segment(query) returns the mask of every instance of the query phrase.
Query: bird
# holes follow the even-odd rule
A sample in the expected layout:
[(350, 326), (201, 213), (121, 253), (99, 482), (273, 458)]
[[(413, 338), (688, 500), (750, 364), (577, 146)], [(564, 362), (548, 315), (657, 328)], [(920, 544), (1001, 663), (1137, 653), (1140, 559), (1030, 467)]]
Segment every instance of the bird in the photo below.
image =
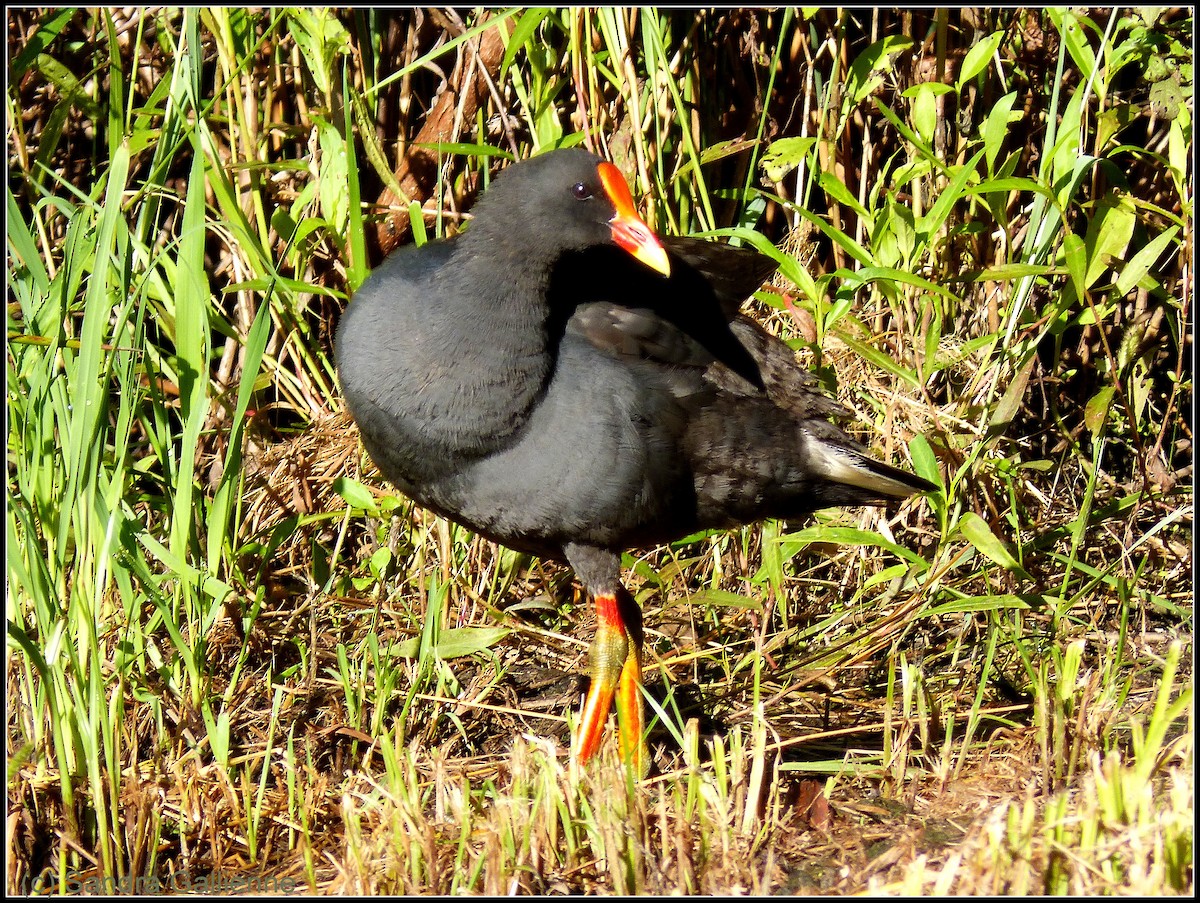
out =
[(585, 764), (599, 750), (615, 702), (621, 759), (641, 777), (649, 770), (641, 685), (642, 615), (621, 579), (621, 552), (670, 542), (704, 529), (729, 528), (769, 518), (796, 519), (826, 507), (883, 504), (937, 488), (929, 481), (877, 459), (835, 424), (849, 415), (796, 360), (791, 347), (738, 309), (776, 270), (776, 262), (758, 251), (686, 236), (659, 238), (639, 215), (624, 177), (615, 165), (579, 147), (549, 151), (506, 166), (475, 202), (469, 226), (454, 236), (399, 248), (372, 271), (354, 295), (336, 328), (335, 361), (343, 396), (371, 459), (385, 478), (418, 504), (505, 547), (570, 564), (595, 608), (597, 626), (589, 651), (590, 682), (572, 740), (572, 755)]

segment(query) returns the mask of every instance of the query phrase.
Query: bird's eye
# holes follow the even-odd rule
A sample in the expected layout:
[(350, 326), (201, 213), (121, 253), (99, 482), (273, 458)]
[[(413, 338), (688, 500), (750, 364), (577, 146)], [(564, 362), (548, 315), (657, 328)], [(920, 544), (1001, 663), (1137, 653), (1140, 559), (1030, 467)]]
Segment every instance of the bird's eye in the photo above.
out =
[(577, 200), (584, 201), (592, 198), (593, 196), (592, 192), (586, 184), (582, 182), (574, 184), (572, 191), (574, 196)]

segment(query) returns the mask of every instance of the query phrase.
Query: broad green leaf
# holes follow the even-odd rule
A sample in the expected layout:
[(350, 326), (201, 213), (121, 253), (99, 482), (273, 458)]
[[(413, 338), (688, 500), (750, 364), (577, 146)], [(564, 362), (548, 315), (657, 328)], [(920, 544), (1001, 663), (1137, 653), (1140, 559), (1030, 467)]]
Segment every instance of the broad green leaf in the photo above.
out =
[(50, 46), (63, 30), (81, 11), (76, 8), (66, 8), (54, 12), (43, 21), (29, 38), (25, 45), (10, 64), (11, 83), (16, 84), (23, 77), (31, 64), (35, 60)]
[(411, 146), (431, 150), (438, 154), (445, 156), (498, 157), (511, 161), (513, 157), (511, 152), (488, 144), (465, 142), (413, 142)]
[(887, 267), (907, 268), (911, 265), (916, 245), (916, 230), (911, 208), (889, 201), (883, 208), (874, 225), (872, 232), (872, 244), (876, 250), (878, 264)]
[(777, 541), (785, 546), (784, 559), (790, 559), (807, 545), (814, 543), (828, 543), (847, 546), (871, 546), (890, 551), (923, 571), (928, 568), (928, 563), (914, 552), (887, 539), (877, 532), (849, 527), (839, 527), (818, 525), (809, 527), (797, 532), (781, 536)]
[(1070, 55), (1081, 73), (1091, 73), (1096, 67), (1095, 55), (1087, 39), (1086, 29), (1081, 25), (1077, 16), (1066, 8), (1052, 7), (1046, 9), (1050, 19), (1059, 32)]
[(1179, 84), (1172, 78), (1166, 78), (1151, 85), (1149, 93), (1149, 105), (1155, 116), (1169, 120), (1176, 118), (1179, 114), (1180, 109), (1186, 98)]
[(1116, 295), (1121, 296), (1126, 294), (1141, 282), (1167, 246), (1173, 242), (1180, 229), (1176, 226), (1172, 226), (1154, 238), (1138, 251), (1121, 270), (1116, 282)]
[(348, 290), (355, 292), (370, 274), (366, 246), (365, 223), (359, 174), (359, 158), (356, 151), (356, 136), (360, 131), (351, 125), (362, 102), (353, 86), (349, 62), (343, 59), (343, 74), (342, 95), (353, 99), (350, 109), (343, 111), (343, 120), (346, 124), (344, 148), (347, 158), (346, 164), (347, 206), (346, 274)]
[(789, 137), (772, 142), (762, 157), (760, 164), (769, 179), (774, 182), (781, 181), (786, 174), (796, 168), (800, 164), (816, 142), (814, 137)]
[(335, 235), (340, 236), (346, 234), (349, 215), (349, 194), (346, 187), (348, 180), (348, 165), (346, 141), (339, 128), (332, 123), (314, 115), (319, 135), (319, 145), (321, 150), (319, 168), (319, 196), (322, 215), (328, 220)]
[(1075, 91), (1068, 99), (1050, 156), (1051, 170), (1050, 182), (1054, 186), (1060, 207), (1066, 208), (1074, 197), (1086, 173), (1096, 158), (1083, 153), (1081, 127), (1083, 91)]
[(1102, 388), (1089, 399), (1084, 408), (1084, 422), (1094, 438), (1099, 436), (1105, 424), (1115, 391), (1115, 387), (1110, 385)]
[(935, 236), (941, 229), (955, 207), (962, 199), (967, 185), (976, 175), (978, 164), (984, 152), (981, 148), (965, 165), (951, 167), (952, 179), (938, 197), (926, 216), (921, 219), (920, 227), (927, 243), (932, 244)]
[(1034, 582), (1032, 578), (1017, 561), (1007, 547), (992, 531), (989, 525), (978, 515), (973, 512), (965, 512), (959, 521), (958, 527), (962, 535), (980, 552), (992, 561), (1023, 580)]
[(913, 42), (909, 37), (893, 36), (885, 37), (866, 48), (854, 61), (850, 68), (846, 92), (844, 96), (844, 109), (856, 106), (883, 84), (884, 74), (890, 66), (893, 56), (912, 46)]
[(170, 548), (174, 554), (184, 556), (196, 526), (193, 510), (193, 499), (199, 440), (209, 413), (209, 364), (212, 338), (209, 323), (208, 309), (211, 298), (209, 274), (205, 265), (206, 213), (205, 201), (206, 171), (204, 156), (198, 152), (193, 159), (181, 226), (178, 257), (173, 286), (176, 316), (176, 349), (179, 371), (180, 400), (183, 424), (180, 442), (180, 458), (175, 490), (176, 515), (172, 524)]
[[(49, 288), (50, 279), (39, 251), (10, 185), (7, 190), (8, 240), (10, 251), (9, 283), (11, 287), (15, 279), (14, 267), (24, 267), (26, 274), (39, 295), (45, 295)], [(26, 309), (25, 317), (30, 320), (33, 312)]]
[(844, 206), (848, 207), (865, 220), (871, 222), (872, 214), (864, 208), (858, 200), (842, 182), (833, 173), (821, 172), (818, 176), (818, 184), (831, 198)]
[(1101, 212), (1090, 223), (1085, 239), (1088, 263), (1084, 286), (1089, 289), (1109, 267), (1122, 258), (1135, 229), (1137, 220), (1135, 208), (1128, 197), (1118, 196), (1115, 201), (1108, 197), (1101, 203)]
[(937, 113), (936, 104), (936, 95), (931, 90), (922, 90), (917, 95), (913, 103), (911, 116), (914, 127), (925, 143), (931, 146), (935, 137)]
[[(432, 653), (438, 658), (446, 660), (467, 656), (486, 650), (511, 633), (511, 629), (499, 627), (461, 627), (442, 630), (432, 645)], [(421, 637), (415, 637), (393, 645), (390, 650), (393, 655), (406, 658), (417, 658), (421, 651)]]
[(925, 436), (918, 434), (909, 442), (909, 450), (915, 472), (920, 476), (940, 486), (942, 485), (942, 476), (938, 467), (936, 455)]
[(953, 90), (950, 86), (937, 82), (924, 82), (904, 90), (903, 96), (912, 99), (911, 116), (914, 127), (927, 146), (931, 146), (936, 128), (937, 106), (937, 97)]
[(1190, 116), (1185, 106), (1181, 115), (1172, 121), (1168, 133), (1168, 148), (1167, 157), (1178, 194), (1184, 195), (1185, 181), (1188, 171), (1188, 165), (1194, 151)]
[(740, 228), (716, 230), (706, 234), (719, 235), (726, 235), (744, 240), (761, 253), (779, 262), (780, 273), (798, 287), (805, 296), (815, 303), (822, 296), (816, 283), (811, 276), (800, 264), (797, 259), (779, 249), (764, 235), (756, 230), (740, 227)]
[(693, 605), (709, 605), (723, 607), (730, 607), (756, 611), (762, 611), (762, 600), (715, 588), (706, 588), (691, 594), (689, 601)]
[(42, 53), (37, 56), (37, 66), (43, 76), (55, 85), (60, 94), (92, 120), (100, 119), (102, 110), (100, 106), (91, 96), (71, 70), (61, 62), (46, 54)]
[(421, 203), (414, 199), (409, 202), (408, 211), (411, 230), (414, 244), (418, 247), (423, 246), (428, 240)]
[(378, 507), (373, 493), (362, 483), (347, 477), (339, 477), (334, 480), (332, 487), (336, 493), (346, 501), (351, 507), (364, 510), (373, 514), (378, 512)]
[(978, 41), (966, 55), (961, 66), (959, 76), (956, 83), (956, 90), (961, 92), (966, 83), (980, 73), (988, 66), (1000, 43), (1004, 36), (1004, 32), (998, 31)]
[(904, 577), (910, 570), (910, 566), (905, 563), (899, 563), (883, 569), (877, 573), (869, 577), (863, 582), (862, 587), (864, 591), (869, 589), (874, 586), (890, 582), (895, 579)]
[(984, 194), (1003, 191), (1004, 192), (1014, 191), (1035, 193), (1047, 197), (1053, 197), (1052, 192), (1042, 183), (1033, 179), (1018, 177), (994, 178), (965, 189), (972, 194)]
[(1030, 610), (1033, 606), (1021, 596), (1014, 594), (998, 594), (976, 597), (966, 597), (939, 605), (922, 612), (924, 617), (933, 617), (954, 614), (1014, 610)]
[(289, 31), (301, 53), (314, 82), (322, 94), (328, 96), (332, 90), (331, 74), (337, 55), (351, 53), (351, 41), (349, 33), (337, 18), (331, 8), (292, 8), (287, 12), (291, 27)]
[(1031, 355), (1011, 381), (993, 412), (989, 425), (989, 432), (993, 431), (1002, 432), (1015, 417), (1025, 397), (1028, 381), (1033, 367), (1037, 361), (1036, 355)]
[(536, 8), (524, 12), (516, 23), (505, 44), (505, 53), (499, 70), (502, 79), (512, 64), (518, 52), (526, 45), (550, 10), (546, 8)]
[(231, 520), (230, 513), (242, 475), (242, 438), (246, 424), (246, 413), (260, 378), (260, 367), (271, 329), (270, 301), (263, 299), (245, 338), (243, 368), (238, 387), (236, 403), (229, 431), (229, 450), (218, 488), (214, 496), (208, 521), (208, 568), (211, 573), (217, 573)]
[(986, 281), (993, 281), (997, 282), (1008, 281), (1030, 277), (1060, 275), (1065, 272), (1063, 268), (1052, 266), (1023, 263), (1010, 263), (987, 268), (972, 276), (971, 281), (975, 282)]
[(873, 266), (866, 266), (856, 271), (838, 270), (837, 274), (849, 285), (854, 286), (876, 281), (891, 281), (915, 286), (930, 293), (939, 295), (960, 304), (962, 300), (947, 288), (929, 280), (906, 271), (893, 268)]
[(1072, 283), (1075, 289), (1077, 297), (1082, 299), (1086, 290), (1087, 252), (1084, 240), (1072, 232), (1068, 231), (1063, 234), (1063, 246), (1064, 260)]
[(181, 557), (172, 552), (147, 532), (139, 532), (137, 536), (138, 541), (162, 564), (175, 576), (192, 584), (195, 589), (217, 602), (221, 601), (234, 592), (233, 587), (221, 580), (208, 574), (204, 574)]

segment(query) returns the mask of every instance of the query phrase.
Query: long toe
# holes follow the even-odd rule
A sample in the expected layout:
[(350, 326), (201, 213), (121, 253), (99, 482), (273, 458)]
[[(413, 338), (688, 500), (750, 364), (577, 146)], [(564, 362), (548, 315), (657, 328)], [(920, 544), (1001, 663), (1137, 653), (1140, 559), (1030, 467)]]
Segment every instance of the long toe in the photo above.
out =
[(644, 778), (648, 772), (650, 761), (644, 730), (644, 717), (641, 676), (640, 645), (630, 642), (627, 657), (621, 671), (616, 697), (621, 755), (627, 767), (639, 778)]
[(622, 667), (616, 695), (616, 701), (621, 754), (626, 766), (639, 778), (644, 778), (648, 772), (650, 763), (644, 728), (644, 715), (641, 670), (641, 657), (643, 642), (642, 614), (637, 602), (625, 587), (618, 590), (616, 603), (628, 640), (626, 656)]

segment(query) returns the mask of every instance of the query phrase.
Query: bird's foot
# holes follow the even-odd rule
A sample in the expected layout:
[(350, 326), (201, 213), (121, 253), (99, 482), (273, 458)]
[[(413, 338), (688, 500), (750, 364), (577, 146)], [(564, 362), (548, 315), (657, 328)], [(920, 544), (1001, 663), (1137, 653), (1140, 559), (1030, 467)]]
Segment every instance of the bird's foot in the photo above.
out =
[(631, 596), (623, 588), (617, 593), (598, 593), (595, 597), (598, 625), (590, 651), (591, 685), (585, 700), (575, 741), (575, 755), (580, 762), (586, 762), (598, 751), (615, 695), (622, 759), (638, 778), (644, 777), (649, 767), (649, 757), (643, 733), (643, 703), (641, 695), (641, 655), (642, 635), (640, 611)]

